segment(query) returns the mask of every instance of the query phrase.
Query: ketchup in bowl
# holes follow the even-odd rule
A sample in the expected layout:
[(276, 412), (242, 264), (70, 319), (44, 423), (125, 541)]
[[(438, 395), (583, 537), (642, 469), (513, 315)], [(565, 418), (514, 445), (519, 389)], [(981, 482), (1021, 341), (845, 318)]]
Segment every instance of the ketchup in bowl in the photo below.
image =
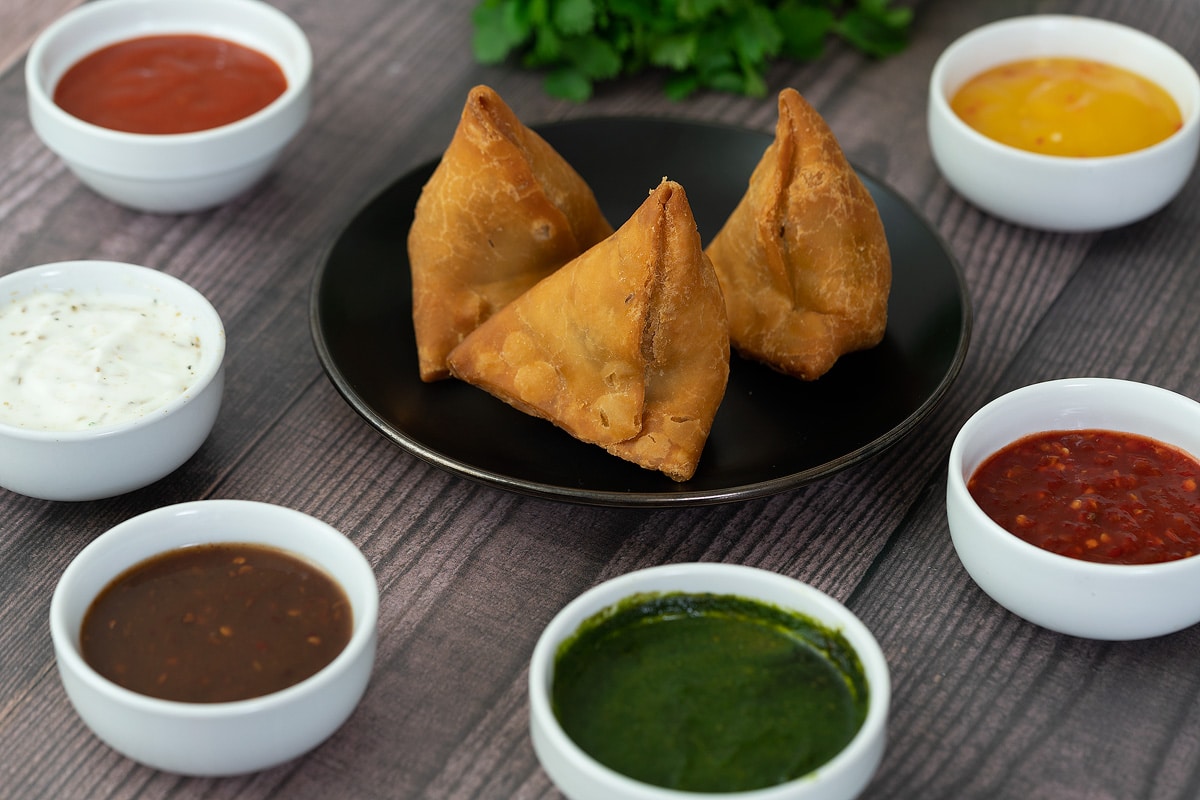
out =
[(228, 40), (203, 35), (182, 34), (145, 36), (116, 43), (89, 54), (69, 68), (55, 87), (53, 99), (66, 112), (88, 123), (115, 130), (143, 134), (179, 134), (223, 126), (248, 116), (268, 106), (285, 91), (288, 83), (280, 66), (265, 54)]
[(1028, 542), (1055, 553), (1094, 562), (1117, 564), (1143, 564), (1177, 560), (1200, 553), (1200, 462), (1180, 449), (1141, 435), (1105, 430), (1093, 429), (1037, 433), (1017, 440), (988, 457), (966, 482), (969, 493), (982, 510), (1001, 527)]

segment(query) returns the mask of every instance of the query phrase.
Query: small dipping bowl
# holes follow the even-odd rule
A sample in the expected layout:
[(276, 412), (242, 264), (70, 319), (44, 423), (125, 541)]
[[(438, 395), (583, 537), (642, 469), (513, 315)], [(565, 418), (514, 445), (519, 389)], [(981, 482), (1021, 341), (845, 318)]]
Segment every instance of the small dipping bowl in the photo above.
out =
[[(188, 387), (161, 405), (125, 420), (83, 428), (41, 429), (4, 421), (8, 416), (0, 417), (0, 487), (36, 498), (66, 501), (90, 500), (114, 496), (137, 489), (163, 478), (191, 458), (209, 436), (220, 409), (224, 385), (225, 332), (219, 314), (202, 294), (176, 277), (145, 267), (110, 261), (68, 261), (37, 266), (0, 276), (0, 313), (32, 295), (48, 292), (80, 298), (108, 294), (136, 297), (178, 309), (194, 331), (200, 346)], [(17, 358), (11, 356), (0, 365), (7, 381), (15, 377), (8, 371)], [(144, 365), (130, 367), (129, 383), (135, 384)], [(114, 360), (121, 353), (110, 346), (103, 348)]]
[(970, 576), (986, 594), (1009, 610), (1031, 622), (1057, 632), (1100, 640), (1132, 640), (1169, 634), (1200, 622), (1200, 556), (1149, 564), (1096, 563), (1054, 553), (1023, 540), (994, 522), (974, 501), (966, 484), (984, 460), (1011, 443), (1035, 433), (1057, 430), (1098, 429), (1141, 435), (1167, 444), (1194, 456), (1200, 453), (1200, 403), (1166, 389), (1132, 381), (1091, 377), (1055, 380), (1023, 387), (993, 400), (970, 417), (957, 434), (949, 458), (946, 504), (949, 528), (955, 550)]
[[(265, 503), (234, 500), (207, 500), (162, 507), (119, 523), (86, 546), (65, 570), (52, 596), (49, 625), (59, 673), (68, 698), (86, 725), (104, 742), (127, 757), (159, 770), (194, 776), (223, 776), (257, 771), (290, 760), (316, 747), (343, 724), (362, 698), (373, 666), (378, 612), (378, 590), (372, 568), (357, 547), (335, 528), (299, 511)], [(199, 544), (231, 542), (265, 545), (291, 553), (323, 569), (346, 592), (354, 615), (350, 642), (333, 661), (307, 679), (272, 694), (232, 702), (198, 703), (168, 701), (130, 691), (104, 678), (85, 662), (80, 649), (80, 627), (93, 600), (110, 582), (136, 563), (174, 549)]]
[[(312, 53), (306, 35), (289, 17), (261, 0), (97, 0), (72, 10), (55, 21), (36, 38), (28, 54), (25, 73), (29, 113), (34, 130), (48, 148), (57, 154), (83, 183), (110, 200), (136, 210), (165, 213), (192, 212), (219, 205), (244, 192), (266, 174), (308, 118), (311, 102)], [(288, 88), (266, 108), (229, 124), (194, 132), (161, 135), (129, 133), (98, 126), (75, 118), (53, 102), (55, 86), (70, 67), (92, 52), (120, 41), (163, 34), (195, 34), (232, 41), (267, 55), (282, 68)]]
[[(1104, 20), (1070, 15), (1034, 15), (1008, 19), (985, 25), (956, 40), (940, 55), (931, 74), (927, 115), (928, 133), (933, 157), (947, 181), (970, 202), (995, 216), (1031, 228), (1065, 232), (1080, 232), (1116, 228), (1144, 218), (1163, 208), (1181, 189), (1193, 170), (1200, 141), (1200, 79), (1191, 65), (1174, 49), (1142, 31)], [(1158, 84), (1177, 102), (1184, 121), (1180, 130), (1158, 144), (1126, 154), (1088, 158), (1059, 157), (1030, 152), (998, 142), (971, 128), (951, 109), (950, 100), (963, 84), (983, 71), (1002, 64), (1039, 57), (1067, 57), (1104, 62), (1131, 71)]]
[[(546, 627), (533, 650), (529, 681), (531, 738), (537, 757), (553, 782), (570, 800), (697, 800), (716, 797), (725, 800), (848, 800), (862, 793), (874, 774), (884, 753), (890, 696), (889, 674), (884, 654), (868, 629), (845, 606), (813, 587), (777, 573), (739, 565), (716, 563), (688, 563), (660, 566), (630, 573), (595, 586), (565, 606)], [(557, 651), (587, 620), (640, 593), (665, 594), (676, 593), (729, 595), (759, 602), (807, 617), (831, 632), (840, 633), (858, 657), (865, 677), (869, 696), (865, 721), (847, 745), (828, 762), (806, 775), (773, 786), (745, 791), (718, 793), (684, 791), (659, 787), (625, 776), (593, 758), (572, 740), (559, 722), (551, 705)]]

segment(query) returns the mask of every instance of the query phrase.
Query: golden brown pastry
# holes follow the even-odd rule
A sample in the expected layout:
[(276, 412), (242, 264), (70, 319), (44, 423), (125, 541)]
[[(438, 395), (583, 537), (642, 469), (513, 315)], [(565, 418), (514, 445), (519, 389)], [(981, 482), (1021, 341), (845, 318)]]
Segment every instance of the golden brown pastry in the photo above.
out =
[(743, 355), (801, 379), (813, 380), (827, 372), (842, 354), (878, 345), (885, 333), (892, 260), (877, 207), (821, 116), (792, 88), (779, 93), (777, 132), (752, 174), (746, 194), (706, 250), (717, 271), (727, 302), (732, 345)]
[(448, 357), (452, 373), (528, 413), (549, 420), (577, 438), (603, 447), (614, 455), (683, 482), (693, 476), (728, 380), (729, 352), (725, 305), (715, 273), (703, 251), (692, 212), (681, 185), (664, 180), (618, 231), (536, 285), (477, 328)]
[(418, 199), (407, 241), (413, 292), (413, 319), (421, 379), (428, 382), (449, 376), (444, 358), (464, 337), (496, 311), (562, 265), (613, 232), (588, 185), (548, 142), (524, 125), (496, 93), (484, 85), (471, 89), (454, 136)]

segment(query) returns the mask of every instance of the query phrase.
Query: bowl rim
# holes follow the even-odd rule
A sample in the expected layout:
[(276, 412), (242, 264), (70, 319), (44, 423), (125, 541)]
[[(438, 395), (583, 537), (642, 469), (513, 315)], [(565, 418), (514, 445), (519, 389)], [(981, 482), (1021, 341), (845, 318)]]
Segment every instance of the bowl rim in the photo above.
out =
[[(64, 32), (86, 24), (98, 15), (118, 12), (123, 8), (146, 8), (165, 2), (177, 8), (188, 7), (180, 0), (96, 0), (73, 8), (54, 20), (37, 35), (28, 51), (25, 66), (25, 83), (30, 101), (36, 103), (41, 112), (61, 125), (110, 142), (179, 147), (233, 135), (267, 118), (276, 117), (308, 95), (312, 79), (313, 57), (311, 45), (305, 33), (293, 19), (277, 8), (262, 0), (207, 0), (203, 3), (193, 2), (190, 7), (197, 10), (218, 5), (246, 10), (272, 22), (289, 41), (296, 53), (295, 80), (288, 79), (284, 92), (267, 105), (251, 114), (220, 126), (182, 133), (151, 134), (122, 131), (90, 123), (67, 112), (56, 103), (39, 76), (48, 49)], [(132, 32), (116, 37), (101, 47), (139, 37), (158, 35), (152, 31)], [(83, 58), (100, 48), (94, 47)], [(280, 63), (286, 74), (289, 68)]]
[[(1055, 379), (1027, 384), (1000, 395), (976, 410), (960, 428), (952, 443), (948, 459), (947, 491), (956, 496), (976, 527), (972, 534), (950, 532), (952, 538), (965, 535), (984, 535), (1023, 557), (1056, 569), (1069, 571), (1075, 575), (1109, 579), (1119, 577), (1138, 579), (1156, 577), (1195, 570), (1200, 562), (1200, 554), (1179, 559), (1141, 564), (1125, 564), (1089, 561), (1053, 552), (1033, 544), (1006, 530), (983, 511), (967, 489), (963, 454), (972, 435), (985, 428), (989, 416), (999, 413), (1013, 402), (1033, 394), (1064, 391), (1101, 390), (1119, 385), (1127, 389), (1156, 397), (1186, 407), (1190, 404), (1200, 421), (1200, 403), (1180, 393), (1151, 384), (1125, 379), (1101, 377), (1080, 377)], [(1003, 447), (1030, 435), (1069, 428), (1046, 426), (1007, 440)], [(1085, 426), (1079, 429), (1104, 429), (1144, 436), (1135, 431), (1119, 430), (1110, 426)], [(1195, 458), (1200, 456), (1175, 443), (1156, 439)], [(984, 456), (984, 460), (1000, 448), (996, 448)]]
[(95, 441), (154, 424), (193, 402), (212, 385), (223, 372), (227, 343), (225, 328), (220, 314), (204, 294), (182, 279), (157, 269), (131, 263), (96, 259), (80, 259), (69, 261), (53, 262), (24, 268), (0, 276), (0, 306), (7, 305), (14, 299), (30, 292), (14, 293), (6, 291), (9, 283), (39, 278), (51, 279), (61, 276), (85, 275), (88, 271), (103, 270), (112, 274), (127, 273), (132, 277), (134, 289), (152, 286), (164, 289), (170, 298), (186, 296), (197, 309), (196, 318), (207, 317), (206, 327), (214, 327), (216, 342), (208, 347), (208, 354), (200, 360), (205, 368), (183, 393), (135, 418), (84, 429), (50, 429), (28, 428), (0, 421), (0, 437), (33, 442), (60, 442), (65, 444)]
[[(972, 29), (952, 41), (939, 55), (931, 72), (929, 87), (929, 114), (934, 114), (957, 135), (996, 154), (1043, 168), (1051, 165), (1059, 169), (1087, 171), (1113, 163), (1131, 163), (1154, 157), (1164, 149), (1183, 146), (1196, 139), (1200, 128), (1200, 75), (1187, 59), (1169, 44), (1146, 32), (1117, 21), (1083, 15), (1048, 13), (1002, 18)], [(1026, 150), (1000, 142), (976, 130), (960, 118), (951, 108), (945, 87), (947, 71), (951, 60), (985, 37), (995, 35), (998, 31), (1054, 26), (1076, 30), (1102, 30), (1124, 36), (1160, 50), (1180, 71), (1186, 82), (1192, 113), (1188, 115), (1176, 96), (1172, 95), (1184, 117), (1180, 128), (1161, 141), (1134, 151), (1103, 156), (1059, 156)]]
[[(362, 551), (344, 534), (323, 520), (289, 507), (260, 501), (227, 499), (208, 499), (161, 506), (131, 517), (104, 531), (81, 550), (62, 573), (51, 597), (49, 624), (56, 659), (62, 661), (60, 669), (66, 669), (98, 694), (129, 709), (140, 713), (183, 720), (205, 720), (247, 717), (301, 700), (339, 680), (375, 641), (379, 610), (378, 590), (364, 593), (365, 605), (352, 605), (354, 616), (351, 638), (334, 659), (312, 675), (299, 682), (272, 693), (235, 701), (200, 703), (162, 699), (139, 693), (116, 684), (95, 671), (84, 659), (79, 649), (78, 632), (69, 630), (66, 621), (67, 594), (88, 560), (103, 549), (120, 547), (122, 538), (128, 533), (179, 515), (235, 513), (239, 512), (280, 517), (293, 526), (304, 526), (331, 543), (331, 547), (344, 551), (356, 571), (376, 585), (374, 572)], [(172, 544), (135, 559), (116, 573), (105, 577), (102, 586), (106, 586), (126, 569), (161, 554), (196, 544), (256, 543), (248, 538), (208, 538), (188, 544)], [(275, 547), (316, 566), (332, 576), (326, 565), (284, 546), (264, 545)], [(353, 598), (352, 590), (342, 586), (343, 591)], [(89, 606), (95, 596), (87, 599)]]
[[(528, 681), (531, 724), (539, 725), (552, 746), (601, 786), (619, 787), (627, 796), (655, 800), (697, 800), (704, 797), (719, 797), (731, 800), (788, 800), (798, 787), (813, 786), (826, 774), (839, 774), (859, 759), (868, 756), (874, 743), (885, 738), (891, 699), (891, 677), (885, 654), (869, 628), (841, 602), (812, 585), (780, 573), (746, 565), (721, 562), (681, 562), (643, 568), (602, 581), (575, 597), (552, 618), (539, 636), (531, 656)], [(558, 647), (588, 618), (640, 591), (733, 594), (792, 609), (842, 633), (860, 660), (869, 689), (867, 714), (854, 736), (838, 754), (811, 772), (780, 784), (755, 789), (717, 794), (686, 791), (653, 785), (627, 776), (595, 760), (570, 738), (554, 715), (548, 694), (553, 682), (554, 660)], [(808, 603), (821, 607), (820, 616), (768, 598), (748, 589), (707, 589), (671, 587), (660, 585), (699, 578), (718, 578), (724, 576), (759, 586), (768, 585), (794, 595), (803, 595)]]

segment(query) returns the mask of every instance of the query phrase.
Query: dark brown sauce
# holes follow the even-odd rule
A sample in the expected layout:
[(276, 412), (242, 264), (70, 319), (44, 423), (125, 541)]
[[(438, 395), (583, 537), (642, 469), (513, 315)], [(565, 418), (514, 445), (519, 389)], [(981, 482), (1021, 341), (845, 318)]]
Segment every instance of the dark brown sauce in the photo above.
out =
[(350, 641), (353, 611), (344, 590), (319, 568), (282, 550), (254, 544), (226, 543), (183, 547), (140, 562), (113, 580), (94, 600), (80, 629), (83, 659), (101, 675), (130, 690), (161, 699), (202, 703), (233, 701), (265, 695), (300, 682), (328, 665)]

